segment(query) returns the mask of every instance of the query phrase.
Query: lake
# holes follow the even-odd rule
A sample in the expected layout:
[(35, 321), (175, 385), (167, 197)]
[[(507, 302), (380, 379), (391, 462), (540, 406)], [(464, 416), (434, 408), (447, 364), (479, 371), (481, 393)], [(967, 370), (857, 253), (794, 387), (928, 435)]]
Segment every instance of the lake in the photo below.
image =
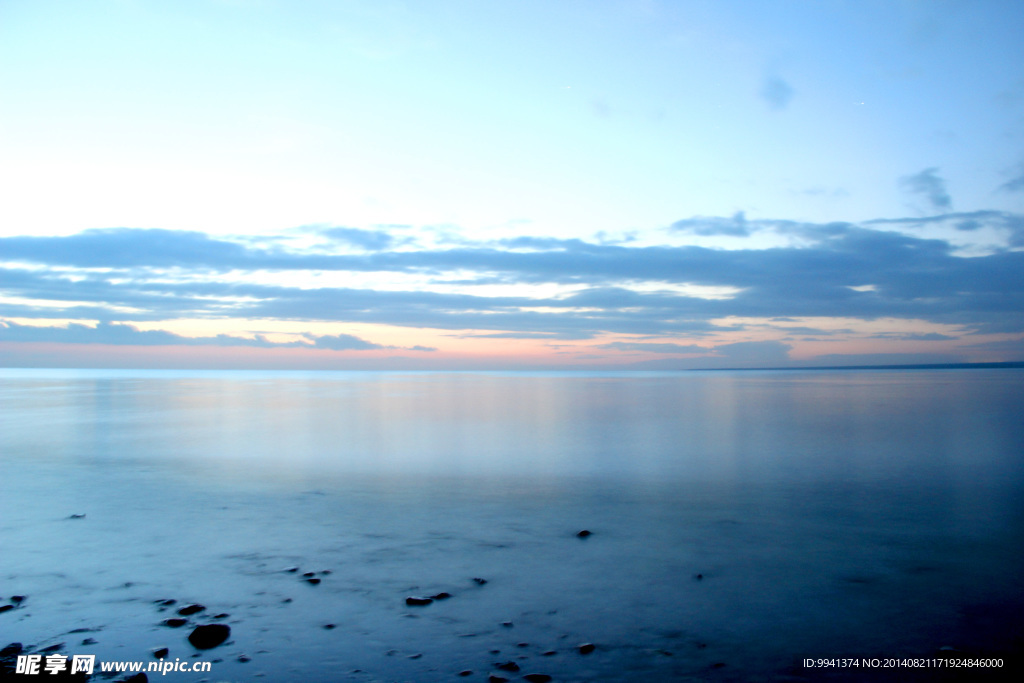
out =
[[(19, 641), (27, 651), (96, 655), (97, 661), (153, 661), (152, 649), (168, 647), (170, 660), (211, 662), (210, 674), (168, 672), (167, 680), (446, 681), (547, 674), (555, 681), (992, 680), (1019, 664), (1024, 634), (1024, 369), (687, 372), (669, 373), (314, 373), (20, 370), (0, 372), (0, 605), (0, 646)], [(1003, 669), (829, 668), (805, 666), (805, 659), (1002, 659)], [(199, 651), (186, 640), (195, 624), (230, 625), (230, 638), (219, 647)], [(177, 629), (163, 623), (190, 602), (206, 606)], [(444, 595), (429, 604), (409, 606), (405, 598)]]

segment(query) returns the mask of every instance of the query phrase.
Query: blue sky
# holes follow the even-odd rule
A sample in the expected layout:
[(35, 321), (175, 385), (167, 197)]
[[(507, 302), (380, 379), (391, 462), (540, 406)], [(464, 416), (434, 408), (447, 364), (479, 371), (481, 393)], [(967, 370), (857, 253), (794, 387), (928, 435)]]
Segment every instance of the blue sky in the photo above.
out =
[(0, 2), (0, 172), (0, 362), (6, 365), (387, 368), (660, 367), (1020, 360), (1024, 353), (1024, 7), (1017, 2), (277, 2), (270, 0), (39, 2)]

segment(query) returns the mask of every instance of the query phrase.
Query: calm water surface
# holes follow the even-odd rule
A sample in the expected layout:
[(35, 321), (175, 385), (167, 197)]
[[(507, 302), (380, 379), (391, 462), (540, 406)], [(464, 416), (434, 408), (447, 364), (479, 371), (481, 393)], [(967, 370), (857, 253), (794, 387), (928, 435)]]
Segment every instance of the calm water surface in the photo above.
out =
[[(801, 668), (801, 658), (827, 656), (931, 656), (941, 647), (1006, 655), (1020, 652), (1024, 531), (1024, 370), (1001, 370), (586, 374), (204, 373), (1, 370), (0, 383), (0, 595), (28, 594), (24, 606), (0, 615), (0, 640), (43, 646), (63, 641), (67, 654), (94, 652), (102, 659), (145, 659), (152, 647), (170, 646), (172, 657), (192, 657), (185, 632), (165, 628), (154, 599), (172, 597), (231, 614), (232, 641), (201, 656), (216, 660), (212, 680), (450, 680), (467, 668), (480, 681), (502, 660), (564, 680), (786, 680), (833, 676)], [(444, 590), (456, 597), (416, 610), (404, 606), (405, 596)], [(291, 565), (328, 573), (315, 588), (282, 570)], [(73, 629), (86, 629), (98, 643), (83, 647)], [(582, 641), (599, 646), (587, 657), (573, 650)], [(574, 536), (583, 527), (595, 531), (586, 541)]]

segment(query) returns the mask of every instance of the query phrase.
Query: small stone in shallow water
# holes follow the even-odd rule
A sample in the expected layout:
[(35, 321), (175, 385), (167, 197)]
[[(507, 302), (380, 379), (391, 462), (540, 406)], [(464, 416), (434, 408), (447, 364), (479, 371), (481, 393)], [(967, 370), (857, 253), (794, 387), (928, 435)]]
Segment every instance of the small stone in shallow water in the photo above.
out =
[(69, 519), (83, 519), (87, 516), (83, 513), (74, 513), (69, 516)]
[(152, 651), (154, 658), (159, 659), (163, 659), (167, 657), (169, 653), (169, 650), (166, 646), (161, 648), (157, 648)]
[(509, 621), (505, 621), (500, 624), (505, 627), (510, 628), (514, 626), (514, 624), (510, 619)]
[(539, 673), (531, 673), (523, 676), (523, 678), (531, 683), (547, 683), (553, 680), (550, 675)]
[(174, 599), (159, 599), (153, 602), (157, 604), (162, 606), (167, 607), (174, 605), (177, 601)]
[(198, 649), (209, 649), (217, 646), (225, 642), (230, 635), (230, 627), (223, 624), (209, 624), (197, 626), (188, 637), (190, 642)]
[(432, 596), (431, 597), (435, 600), (442, 600), (447, 599), (452, 597), (451, 593), (445, 592), (441, 592)]
[(553, 656), (557, 654), (557, 651), (553, 650), (547, 650), (542, 653), (543, 656)]
[(0, 613), (6, 612), (14, 609), (14, 605), (8, 604), (4, 604), (6, 605), (0, 605)]
[(321, 581), (321, 579), (317, 578), (309, 578), (305, 579), (306, 582), (312, 585), (318, 585)]
[(310, 578), (315, 576), (315, 572), (306, 572), (302, 574), (304, 575), (303, 576), (307, 578)]
[(96, 644), (99, 642), (93, 638), (90, 637), (86, 637), (88, 638), (83, 639), (81, 643), (83, 645), (91, 645)]
[(524, 648), (529, 647), (529, 643), (527, 642), (519, 642), (518, 644), (517, 642), (517, 647)]
[(20, 595), (12, 595), (9, 600), (13, 603), (19, 604), (26, 600), (26, 596)]
[(299, 568), (298, 566), (291, 566), (281, 570), (284, 572), (290, 573), (294, 573), (298, 572)]
[(457, 675), (461, 677), (467, 677), (472, 675), (474, 671), (466, 669), (468, 670), (466, 670), (460, 671)]
[(586, 529), (584, 529), (578, 532), (577, 532), (576, 536), (579, 538), (586, 538), (592, 535), (592, 532)]
[(510, 680), (503, 676), (498, 675), (494, 674), (490, 674), (488, 678), (488, 683), (505, 683)]
[(332, 623), (328, 623), (322, 627), (326, 630), (330, 630), (335, 629), (336, 625)]
[(580, 654), (589, 654), (593, 652), (596, 648), (595, 644), (589, 643), (583, 643), (578, 646), (578, 650)]
[(251, 661), (251, 659), (248, 655), (242, 654), (237, 657), (237, 661), (244, 663)]
[(230, 615), (226, 613), (218, 613), (220, 614), (214, 615), (210, 618), (217, 619), (221, 619), (228, 618)]
[(181, 618), (169, 618), (161, 622), (165, 625), (173, 628), (177, 628), (183, 626), (187, 623), (187, 619)]
[(519, 671), (520, 669), (519, 665), (512, 661), (496, 664), (496, 668), (504, 671), (515, 672)]
[(487, 584), (488, 582), (486, 579), (478, 577), (473, 577), (472, 581), (481, 586)]
[(205, 610), (207, 608), (203, 605), (199, 604), (191, 604), (181, 608), (177, 612), (179, 615), (186, 616), (198, 613)]
[(413, 596), (408, 596), (405, 601), (407, 605), (412, 606), (422, 606), (431, 604), (434, 598)]

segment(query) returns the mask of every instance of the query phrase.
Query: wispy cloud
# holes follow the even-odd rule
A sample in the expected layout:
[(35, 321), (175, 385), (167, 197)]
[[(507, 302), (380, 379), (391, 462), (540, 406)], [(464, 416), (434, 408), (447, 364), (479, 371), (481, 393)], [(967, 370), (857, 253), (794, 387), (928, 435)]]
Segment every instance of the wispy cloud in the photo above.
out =
[(910, 193), (923, 196), (929, 203), (930, 209), (946, 211), (952, 208), (952, 199), (947, 190), (945, 180), (938, 175), (938, 168), (932, 167), (923, 170), (916, 174), (905, 176), (900, 179), (901, 186)]
[(765, 79), (759, 92), (760, 97), (772, 108), (778, 110), (786, 108), (793, 98), (795, 94), (795, 90), (785, 81), (781, 77), (773, 76)]

